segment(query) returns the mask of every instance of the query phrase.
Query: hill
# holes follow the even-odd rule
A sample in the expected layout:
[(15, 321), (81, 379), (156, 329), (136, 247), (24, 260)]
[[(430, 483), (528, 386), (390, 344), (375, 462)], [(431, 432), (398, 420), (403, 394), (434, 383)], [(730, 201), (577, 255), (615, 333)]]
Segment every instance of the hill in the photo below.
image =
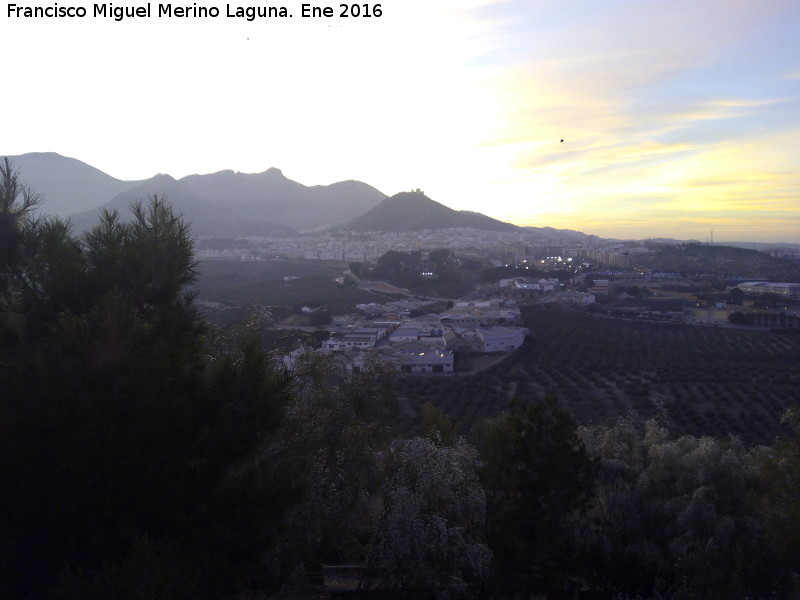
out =
[(124, 192), (102, 206), (73, 216), (73, 222), (78, 230), (85, 229), (97, 221), (97, 216), (102, 208), (127, 213), (127, 206), (132, 202), (155, 194), (166, 195), (171, 204), (191, 222), (193, 234), (237, 237), (252, 236), (283, 235), (298, 231), (333, 225), (352, 219), (378, 204), (386, 196), (373, 187), (359, 181), (345, 181), (323, 186), (307, 186), (286, 178), (279, 169), (273, 168), (257, 174), (246, 174), (227, 170), (205, 175), (191, 175), (178, 180), (166, 175), (159, 175)]
[(378, 205), (359, 217), (342, 226), (342, 229), (361, 231), (421, 231), (427, 229), (470, 228), (495, 231), (516, 231), (522, 229), (514, 225), (496, 220), (479, 213), (467, 211), (456, 211), (418, 192), (403, 192), (386, 199)]
[(523, 228), (528, 232), (536, 236), (539, 240), (546, 241), (557, 241), (561, 243), (583, 243), (597, 237), (579, 231), (566, 229), (558, 229), (551, 227), (539, 227), (527, 226)]
[(688, 244), (663, 246), (653, 253), (637, 259), (638, 264), (659, 271), (681, 273), (685, 275), (704, 274), (725, 277), (743, 277), (757, 279), (761, 278), (787, 282), (800, 282), (800, 263), (775, 258), (758, 251), (727, 246), (690, 243)]
[(53, 152), (31, 153), (8, 157), (14, 169), (19, 171), (21, 181), (29, 185), (43, 197), (44, 201), (39, 210), (47, 214), (63, 217), (99, 206), (109, 201), (119, 194), (137, 185), (139, 181), (121, 181), (77, 159), (65, 157)]

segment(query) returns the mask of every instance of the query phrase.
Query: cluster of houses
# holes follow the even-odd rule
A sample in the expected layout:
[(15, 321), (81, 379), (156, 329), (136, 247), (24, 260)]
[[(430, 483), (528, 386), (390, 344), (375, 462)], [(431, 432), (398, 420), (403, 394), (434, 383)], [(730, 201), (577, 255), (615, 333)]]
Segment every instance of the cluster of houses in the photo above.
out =
[(513, 290), (540, 291), (548, 292), (559, 288), (559, 280), (550, 278), (546, 279), (542, 278), (534, 280), (533, 278), (521, 277), (500, 279), (499, 283), (499, 287), (504, 288), (509, 288)]
[(383, 305), (384, 315), (377, 305), (364, 305), (360, 307), (363, 313), (372, 317), (349, 322), (338, 322), (332, 328), (332, 336), (322, 344), (322, 351), (340, 354), (345, 357), (349, 368), (357, 368), (368, 355), (377, 355), (394, 363), (402, 371), (414, 374), (453, 374), (455, 352), (462, 351), (472, 354), (507, 353), (520, 348), (528, 331), (521, 326), (520, 310), (514, 305), (503, 299), (473, 302), (458, 302), (445, 313), (432, 313), (413, 318), (401, 311), (411, 306)]
[[(594, 293), (571, 291), (560, 291), (561, 287), (557, 279), (537, 279), (522, 277), (516, 277), (499, 280), (499, 287), (507, 292), (523, 292), (546, 293), (550, 295), (541, 301), (546, 302), (556, 302), (565, 304), (588, 305), (594, 303), (596, 298)], [(605, 287), (595, 287), (592, 291), (600, 293), (608, 292), (608, 283), (606, 280)]]
[(749, 294), (765, 294), (770, 293), (789, 298), (800, 298), (800, 284), (794, 283), (773, 283), (765, 281), (751, 281), (739, 283), (736, 287)]

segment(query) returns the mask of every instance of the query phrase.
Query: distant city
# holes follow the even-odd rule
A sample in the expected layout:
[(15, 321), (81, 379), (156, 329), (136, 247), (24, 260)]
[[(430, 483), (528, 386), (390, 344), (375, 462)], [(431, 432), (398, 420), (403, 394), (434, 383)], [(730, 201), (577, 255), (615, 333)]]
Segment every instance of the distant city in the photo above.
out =
[[(374, 261), (389, 250), (410, 251), (425, 249), (447, 248), (456, 251), (461, 255), (487, 259), (495, 266), (505, 265), (505, 258), (516, 260), (537, 260), (552, 264), (571, 258), (586, 257), (599, 263), (622, 268), (634, 268), (638, 263), (637, 259), (668, 243), (678, 244), (675, 240), (657, 242), (612, 240), (591, 236), (580, 242), (566, 241), (560, 236), (547, 237), (521, 229), (513, 232), (502, 232), (463, 228), (449, 228), (399, 232), (342, 232), (278, 237), (248, 236), (226, 242), (228, 247), (216, 249), (207, 247), (214, 244), (215, 236), (200, 236), (198, 254), (202, 258), (271, 258), (277, 256), (315, 260)], [(755, 247), (768, 256), (791, 260), (800, 260), (800, 244), (751, 244), (741, 243), (734, 246)]]

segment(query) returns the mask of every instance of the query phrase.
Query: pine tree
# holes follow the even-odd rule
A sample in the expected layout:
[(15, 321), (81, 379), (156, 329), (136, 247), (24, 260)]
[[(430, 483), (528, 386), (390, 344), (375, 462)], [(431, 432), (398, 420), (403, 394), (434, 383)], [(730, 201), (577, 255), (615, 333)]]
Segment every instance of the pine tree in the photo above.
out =
[[(234, 348), (216, 350), (208, 343), (209, 331), (184, 288), (197, 277), (188, 224), (160, 197), (132, 206), (132, 221), (124, 224), (116, 213), (104, 213), (98, 225), (79, 239), (64, 221), (35, 217), (36, 196), (19, 183), (7, 160), (0, 169), (2, 252), (0, 261), (0, 476), (4, 490), (0, 497), (0, 565), (0, 597), (63, 597), (172, 598), (222, 595), (257, 568), (257, 558), (270, 547), (278, 517), (292, 500), (282, 490), (290, 484), (261, 458), (290, 395), (291, 380), (275, 370), (273, 361), (253, 335), (242, 335)], [(144, 591), (138, 583), (145, 572), (153, 586)]]

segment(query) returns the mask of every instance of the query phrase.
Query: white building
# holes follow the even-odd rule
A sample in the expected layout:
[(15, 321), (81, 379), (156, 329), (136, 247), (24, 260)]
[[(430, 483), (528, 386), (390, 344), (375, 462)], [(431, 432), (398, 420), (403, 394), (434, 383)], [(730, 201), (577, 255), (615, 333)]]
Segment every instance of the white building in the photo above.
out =
[(374, 347), (377, 341), (377, 337), (373, 335), (362, 335), (352, 333), (343, 335), (332, 337), (322, 343), (322, 347), (329, 350), (341, 351), (356, 348), (364, 349)]
[(518, 348), (523, 344), (527, 329), (516, 327), (509, 327), (495, 326), (493, 327), (479, 328), (475, 331), (482, 342), (484, 353), (497, 352), (510, 352)]
[(475, 312), (471, 313), (448, 313), (440, 316), (440, 323), (456, 327), (472, 327), (489, 326), (494, 325), (494, 318), (483, 313)]
[(543, 291), (551, 291), (554, 289), (559, 287), (559, 283), (557, 279), (539, 279), (538, 283)]
[(404, 372), (414, 374), (452, 374), (454, 370), (454, 356), (452, 351), (439, 348), (430, 348), (422, 351), (418, 350), (401, 350), (394, 353), (390, 356), (391, 360)]

